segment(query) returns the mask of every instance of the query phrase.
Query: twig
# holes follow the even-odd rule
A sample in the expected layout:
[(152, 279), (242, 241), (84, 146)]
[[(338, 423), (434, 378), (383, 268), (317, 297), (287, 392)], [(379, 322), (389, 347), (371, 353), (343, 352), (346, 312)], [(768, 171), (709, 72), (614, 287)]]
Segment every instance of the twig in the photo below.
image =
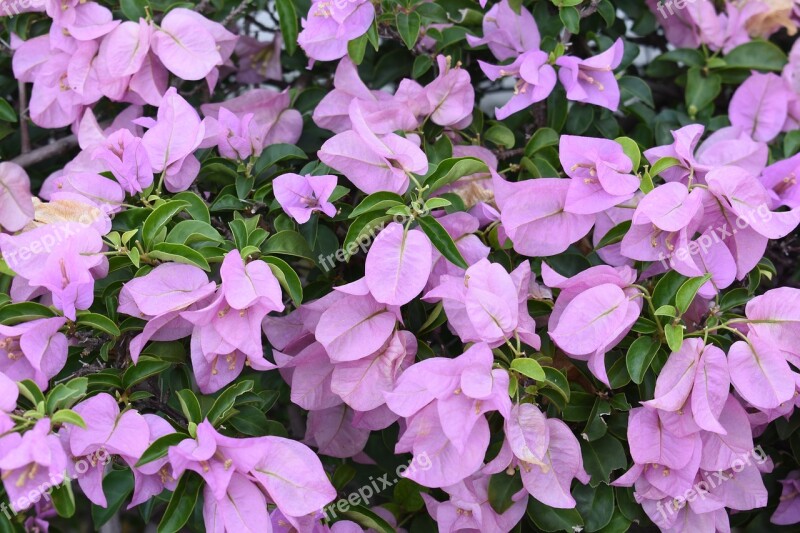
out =
[(13, 159), (12, 162), (26, 168), (48, 159), (62, 155), (78, 146), (78, 140), (77, 136), (73, 134), (41, 147), (32, 150)]
[(210, 2), (210, 0), (203, 0), (193, 9), (197, 12), (203, 13), (202, 12), (209, 6)]
[(252, 1), (253, 0), (243, 0), (237, 7), (232, 10), (229, 14), (221, 23), (223, 26), (227, 26), (230, 22), (237, 18), (242, 12), (244, 12)]
[(30, 138), (27, 121), (27, 94), (25, 81), (18, 81), (19, 99), (19, 117), (21, 140), (21, 153), (25, 154), (31, 151), (31, 147)]

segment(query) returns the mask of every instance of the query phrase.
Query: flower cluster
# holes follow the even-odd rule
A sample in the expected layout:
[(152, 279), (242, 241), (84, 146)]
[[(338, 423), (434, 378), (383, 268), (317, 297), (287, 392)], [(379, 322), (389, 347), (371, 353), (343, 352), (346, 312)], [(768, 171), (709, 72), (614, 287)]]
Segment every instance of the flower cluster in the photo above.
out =
[[(23, 154), (0, 164), (0, 495), (2, 529), (73, 527), (90, 504), (95, 528), (122, 517), (141, 527), (160, 519), (160, 530), (328, 532), (401, 531), (626, 530), (635, 523), (671, 532), (727, 533), (734, 525), (795, 524), (800, 521), (796, 412), (800, 388), (800, 291), (793, 259), (800, 220), (800, 46), (783, 39), (796, 33), (797, 9), (772, 2), (727, 3), (723, 14), (709, 0), (613, 7), (610, 2), (485, 2), (314, 0), (300, 21), (292, 0), (261, 3), (202, 2), (194, 9), (124, 1), (117, 12), (92, 1), (49, 0), (9, 24), (20, 115), (0, 105), (0, 126), (18, 119), (19, 137), (0, 129), (0, 151), (4, 157), (20, 144)], [(47, 145), (40, 129), (69, 127), (74, 135)], [(638, 43), (659, 56), (645, 67)]]

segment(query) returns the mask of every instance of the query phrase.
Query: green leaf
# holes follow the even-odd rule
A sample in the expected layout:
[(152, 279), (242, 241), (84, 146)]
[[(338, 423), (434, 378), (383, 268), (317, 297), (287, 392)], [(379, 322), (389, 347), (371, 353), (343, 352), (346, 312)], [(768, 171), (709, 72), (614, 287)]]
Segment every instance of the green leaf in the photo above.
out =
[(17, 383), (21, 395), (30, 401), (35, 409), (40, 403), (44, 403), (45, 399), (44, 395), (36, 383), (29, 379), (25, 379)]
[(113, 470), (106, 475), (102, 483), (102, 488), (107, 500), (107, 507), (104, 508), (96, 505), (92, 505), (91, 512), (93, 522), (96, 530), (109, 521), (119, 510), (129, 495), (133, 490), (134, 484), (133, 474), (129, 469), (123, 470)]
[(48, 392), (46, 399), (46, 413), (50, 414), (59, 409), (68, 408), (75, 404), (78, 400), (85, 395), (88, 383), (88, 378), (82, 377), (80, 378), (75, 378), (66, 383), (59, 383)]
[(641, 384), (644, 378), (645, 373), (649, 367), (659, 348), (661, 345), (650, 337), (639, 337), (632, 343), (627, 352), (626, 357), (626, 363), (629, 374), (634, 383)]
[(721, 89), (721, 78), (718, 74), (712, 73), (704, 75), (702, 70), (696, 66), (688, 70), (685, 98), (687, 107), (690, 117), (694, 117), (698, 112), (711, 105), (720, 93)]
[(122, 379), (122, 385), (124, 389), (128, 389), (133, 386), (151, 377), (163, 372), (172, 366), (172, 363), (148, 358), (140, 357), (137, 363), (127, 368)]
[(149, 250), (160, 230), (179, 212), (189, 206), (189, 203), (181, 200), (172, 200), (166, 202), (153, 210), (148, 216), (145, 221), (142, 228), (142, 234), (145, 248)]
[(417, 218), (421, 228), (429, 238), (438, 251), (449, 261), (458, 267), (466, 269), (468, 265), (453, 241), (452, 237), (448, 234), (446, 230), (437, 220), (427, 215)]
[(365, 32), (365, 34), (348, 42), (348, 55), (355, 65), (359, 65), (363, 62), (368, 42), (368, 38)]
[(625, 469), (627, 466), (627, 460), (625, 450), (619, 440), (608, 433), (607, 433), (598, 439), (590, 441), (583, 439), (579, 439), (581, 447), (584, 466), (587, 472), (591, 477), (591, 486), (595, 487), (601, 483), (609, 483), (612, 470)]
[(288, 144), (273, 144), (266, 148), (259, 157), (254, 166), (255, 173), (260, 174), (265, 170), (272, 166), (284, 161), (295, 159), (306, 159), (308, 158), (305, 152), (296, 146)]
[(673, 352), (679, 351), (682, 345), (683, 341), (684, 327), (679, 324), (668, 324), (664, 327), (667, 344)]
[(8, 102), (4, 99), (0, 98), (0, 120), (8, 122), (17, 122), (17, 116), (14, 110)]
[(501, 124), (497, 124), (490, 127), (484, 134), (484, 139), (490, 141), (496, 145), (504, 147), (506, 149), (512, 149), (515, 144), (515, 137), (513, 132), (507, 127)]
[(149, 257), (162, 261), (167, 261), (196, 266), (206, 271), (211, 271), (208, 262), (202, 254), (196, 250), (185, 245), (164, 242), (155, 245), (152, 250), (147, 253)]
[(23, 302), (19, 303), (6, 305), (0, 309), (0, 324), (7, 325), (12, 325), (42, 318), (51, 318), (56, 316), (55, 312), (51, 309), (40, 304), (32, 302)]
[(614, 244), (621, 242), (624, 237), (630, 228), (632, 223), (631, 221), (624, 221), (614, 227), (605, 234), (595, 248), (595, 250)]
[(403, 197), (395, 193), (387, 191), (380, 191), (369, 195), (360, 202), (347, 218), (353, 219), (365, 213), (373, 211), (385, 211), (388, 209), (405, 203)]
[(613, 488), (605, 484), (601, 484), (596, 487), (578, 484), (572, 491), (574, 497), (577, 503), (577, 509), (581, 514), (585, 522), (585, 527), (584, 532), (591, 533), (598, 531), (607, 525), (611, 520), (614, 510), (614, 493)]
[(711, 274), (705, 274), (704, 276), (696, 277), (690, 279), (683, 283), (677, 291), (676, 296), (676, 307), (682, 316), (688, 309), (695, 297), (699, 289), (711, 278)]
[(199, 220), (184, 220), (177, 223), (167, 235), (166, 242), (170, 243), (187, 245), (199, 242), (206, 242), (221, 243), (224, 239), (220, 233), (207, 222)]
[(654, 176), (660, 174), (664, 171), (675, 166), (681, 165), (681, 162), (677, 158), (671, 157), (663, 157), (656, 161), (650, 169), (650, 174)]
[(543, 368), (535, 359), (529, 358), (516, 358), (511, 363), (510, 368), (516, 372), (537, 381), (545, 381), (546, 377), (547, 377)]
[(705, 65), (705, 58), (702, 52), (695, 48), (680, 48), (682, 49), (671, 50), (657, 57), (661, 60), (671, 61), (677, 63), (682, 63), (687, 66), (694, 67), (701, 67)]
[(120, 6), (122, 11), (126, 18), (131, 21), (138, 22), (140, 18), (146, 18), (146, 13), (145, 8), (146, 2), (143, 0), (120, 0)]
[(541, 367), (545, 374), (544, 385), (554, 390), (563, 397), (566, 402), (569, 402), (570, 394), (569, 382), (565, 375), (560, 371), (554, 368), (546, 366)]
[(199, 496), (203, 483), (199, 475), (191, 471), (186, 471), (181, 477), (172, 495), (162, 518), (158, 526), (158, 533), (176, 533), (182, 529), (189, 519), (193, 512)]
[(641, 159), (641, 153), (638, 144), (632, 139), (628, 137), (619, 137), (614, 140), (621, 145), (626, 156), (632, 161), (634, 174), (638, 170)]
[(181, 406), (181, 410), (188, 422), (192, 422), (199, 424), (202, 420), (202, 413), (198, 399), (191, 389), (183, 389), (176, 393)]
[(485, 163), (475, 158), (469, 157), (453, 158), (442, 161), (426, 178), (424, 184), (429, 186), (425, 193), (428, 197), (435, 191), (465, 176), (480, 173), (488, 173), (489, 170)]
[(233, 407), (238, 397), (247, 392), (249, 392), (253, 389), (254, 383), (252, 380), (244, 380), (233, 385), (224, 390), (217, 398), (214, 402), (206, 417), (214, 426), (223, 421)]
[(567, 30), (576, 35), (580, 30), (580, 12), (574, 7), (565, 7), (559, 9), (559, 17)]
[(264, 245), (262, 249), (265, 254), (279, 254), (299, 257), (315, 261), (313, 257), (313, 253), (308, 244), (301, 234), (295, 231), (280, 231), (269, 238)]
[(413, 48), (416, 43), (420, 32), (421, 18), (419, 14), (414, 11), (408, 13), (402, 12), (398, 12), (396, 17), (397, 31), (409, 50)]
[(537, 152), (545, 148), (552, 146), (557, 146), (559, 143), (559, 134), (551, 128), (545, 127), (537, 130), (530, 139), (525, 148), (525, 154), (527, 157), (531, 157)]
[(108, 334), (114, 337), (118, 337), (121, 333), (117, 325), (109, 318), (103, 315), (87, 312), (77, 312), (77, 322), (78, 326), (86, 326), (91, 328)]
[(431, 58), (427, 55), (420, 55), (415, 58), (412, 68), (412, 78), (417, 79), (423, 75), (431, 68), (433, 63)]
[(56, 424), (70, 424), (86, 430), (86, 424), (82, 417), (77, 413), (69, 409), (62, 409), (51, 415), (51, 423)]
[(491, 476), (488, 488), (488, 496), (489, 502), (493, 510), (499, 514), (505, 513), (515, 502), (511, 498), (523, 488), (523, 484), (519, 470), (515, 470), (514, 475), (509, 475), (504, 471), (498, 473)]
[(655, 316), (664, 316), (672, 318), (677, 317), (678, 313), (677, 309), (671, 305), (664, 305), (655, 310)]
[(271, 256), (263, 256), (261, 259), (268, 264), (281, 285), (290, 296), (294, 304), (299, 307), (303, 300), (303, 288), (299, 277), (293, 268), (286, 262), (279, 258)]
[(184, 191), (174, 195), (172, 200), (179, 200), (187, 202), (189, 205), (185, 209), (194, 220), (204, 222), (210, 224), (210, 215), (208, 206), (203, 199), (199, 197), (196, 193), (189, 191)]
[(728, 67), (744, 69), (748, 71), (752, 70), (769, 71), (781, 71), (787, 62), (786, 54), (777, 46), (771, 42), (759, 40), (754, 40), (738, 46), (729, 52), (725, 57), (725, 61)]
[(534, 523), (538, 529), (547, 532), (555, 532), (562, 531), (571, 532), (580, 531), (584, 525), (584, 521), (580, 514), (575, 508), (567, 509), (554, 508), (544, 504), (532, 497), (528, 499), (527, 509), (526, 514)]
[(650, 107), (655, 107), (653, 100), (653, 93), (650, 89), (650, 87), (643, 79), (632, 76), (623, 76), (618, 80), (620, 89), (622, 90), (623, 96), (632, 97), (636, 98), (641, 101), (646, 105)]
[[(391, 215), (385, 215), (377, 211), (372, 211), (364, 214), (355, 219), (350, 225), (341, 248), (337, 252), (334, 256), (336, 260), (343, 261), (348, 260), (360, 248), (365, 251), (370, 243), (374, 240), (375, 236), (384, 225), (392, 220)], [(322, 267), (328, 270), (326, 262), (323, 261)], [(332, 268), (334, 258), (329, 258)]]
[(140, 467), (144, 465), (157, 460), (166, 456), (170, 447), (174, 446), (190, 437), (182, 433), (170, 433), (155, 440), (144, 452), (137, 462), (135, 466)]
[(343, 516), (357, 523), (365, 528), (374, 530), (379, 533), (395, 533), (395, 529), (382, 518), (371, 510), (365, 507), (360, 506), (351, 506), (346, 512), (342, 513)]
[(678, 289), (687, 278), (681, 275), (674, 270), (670, 270), (659, 280), (652, 292), (652, 297), (653, 303), (656, 308), (672, 303), (675, 295)]
[(60, 517), (66, 518), (70, 518), (75, 514), (76, 508), (75, 500), (71, 482), (67, 481), (62, 483), (58, 486), (53, 488), (50, 494), (55, 510)]
[(275, 6), (277, 10), (282, 37), (287, 54), (293, 55), (297, 47), (298, 27), (298, 20), (293, 1), (291, 0), (275, 0)]

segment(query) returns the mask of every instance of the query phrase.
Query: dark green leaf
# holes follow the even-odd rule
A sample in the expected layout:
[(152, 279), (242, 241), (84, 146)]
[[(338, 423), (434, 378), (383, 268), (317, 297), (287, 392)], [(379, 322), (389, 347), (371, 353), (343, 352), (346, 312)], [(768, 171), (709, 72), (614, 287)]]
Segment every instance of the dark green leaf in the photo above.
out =
[(396, 17), (397, 31), (409, 50), (413, 48), (419, 36), (421, 21), (420, 15), (414, 11), (408, 13), (402, 12), (398, 12)]
[(661, 345), (650, 337), (639, 337), (632, 343), (627, 352), (626, 357), (626, 363), (629, 374), (634, 383), (641, 384), (644, 378), (645, 373), (649, 367), (659, 348)]
[(493, 510), (499, 514), (505, 513), (514, 503), (512, 497), (523, 489), (522, 481), (519, 470), (515, 470), (514, 475), (509, 475), (504, 471), (491, 476), (488, 489), (488, 494), (489, 502)]
[(280, 27), (284, 45), (286, 49), (287, 54), (293, 55), (297, 47), (298, 27), (298, 20), (293, 1), (291, 0), (275, 0), (275, 4), (278, 14)]
[(180, 433), (172, 433), (163, 436), (155, 440), (145, 451), (137, 462), (135, 466), (139, 467), (159, 459), (166, 456), (170, 447), (174, 446), (188, 438), (187, 435)]
[(132, 491), (134, 486), (133, 474), (130, 470), (113, 470), (106, 475), (102, 482), (102, 486), (108, 505), (104, 508), (96, 505), (92, 505), (91, 512), (95, 529), (99, 530), (101, 526), (108, 522), (119, 510)]
[(400, 205), (404, 205), (403, 197), (395, 193), (387, 191), (379, 191), (368, 196), (362, 200), (350, 214), (347, 218), (356, 218), (365, 213), (373, 211), (384, 211), (392, 207)]
[(120, 335), (120, 331), (117, 325), (109, 318), (103, 315), (87, 312), (77, 312), (77, 322), (78, 326), (86, 326), (91, 328), (108, 334), (114, 337), (118, 337)]
[(188, 202), (180, 200), (172, 200), (166, 202), (155, 209), (150, 213), (144, 222), (142, 229), (142, 234), (145, 247), (149, 250), (154, 240), (162, 228), (179, 212), (189, 206)]
[(172, 495), (162, 518), (158, 526), (158, 533), (176, 533), (182, 529), (193, 512), (199, 496), (203, 483), (200, 477), (193, 472), (187, 471), (181, 477)]
[(422, 229), (436, 248), (445, 258), (458, 267), (466, 269), (468, 265), (455, 244), (452, 238), (441, 224), (432, 217), (426, 215), (417, 219)]
[(677, 291), (676, 296), (676, 306), (681, 315), (686, 312), (693, 301), (699, 289), (711, 278), (711, 274), (706, 274), (706, 275), (692, 278), (683, 283)]

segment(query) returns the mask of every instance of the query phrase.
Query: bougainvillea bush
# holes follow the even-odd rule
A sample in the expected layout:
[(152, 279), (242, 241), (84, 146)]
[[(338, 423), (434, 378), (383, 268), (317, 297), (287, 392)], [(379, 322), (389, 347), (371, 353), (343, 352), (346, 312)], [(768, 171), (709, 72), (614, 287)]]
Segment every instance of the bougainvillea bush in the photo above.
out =
[(10, 0), (3, 3), (0, 131), (0, 531), (412, 532), (603, 531), (728, 532), (797, 531), (800, 519), (800, 299), (796, 229), (800, 221), (800, 46), (795, 44), (800, 8), (794, 1), (628, 0), (248, 0), (161, 1)]

